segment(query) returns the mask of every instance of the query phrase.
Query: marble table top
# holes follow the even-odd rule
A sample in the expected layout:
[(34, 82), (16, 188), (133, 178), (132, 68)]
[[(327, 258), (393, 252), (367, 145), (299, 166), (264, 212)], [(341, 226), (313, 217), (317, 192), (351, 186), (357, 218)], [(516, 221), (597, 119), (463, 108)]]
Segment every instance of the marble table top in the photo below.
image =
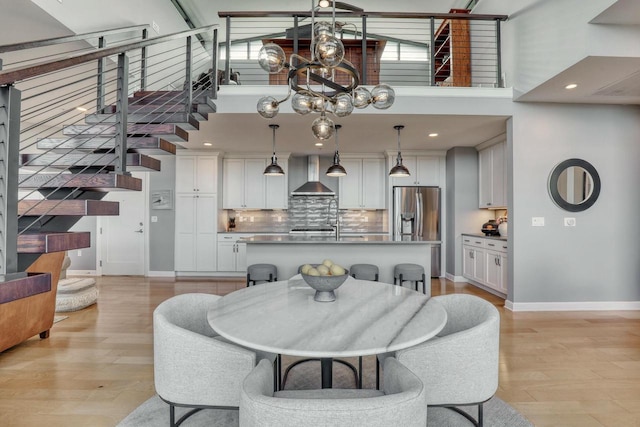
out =
[(446, 310), (438, 301), (410, 289), (384, 283), (359, 280), (350, 277), (335, 291), (337, 298), (335, 302), (316, 302), (313, 298), (315, 291), (304, 282), (299, 274), (288, 280), (262, 284), (242, 289), (229, 294), (218, 300), (208, 313), (208, 321), (216, 332), (233, 342), (257, 350), (294, 356), (327, 358), (371, 355), (403, 349), (423, 342), (436, 335), (445, 325), (447, 318)]

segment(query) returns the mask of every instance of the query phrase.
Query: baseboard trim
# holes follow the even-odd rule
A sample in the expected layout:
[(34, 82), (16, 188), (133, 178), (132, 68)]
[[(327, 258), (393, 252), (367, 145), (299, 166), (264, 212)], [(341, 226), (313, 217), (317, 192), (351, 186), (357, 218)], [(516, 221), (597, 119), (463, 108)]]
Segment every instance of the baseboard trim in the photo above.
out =
[(542, 302), (520, 303), (509, 301), (505, 301), (505, 308), (515, 312), (534, 311), (632, 311), (640, 310), (640, 301), (624, 301), (580, 302)]
[(467, 282), (467, 279), (462, 276), (458, 276), (450, 274), (451, 273), (446, 273), (445, 276), (446, 279), (451, 281), (455, 283), (466, 282)]
[(172, 278), (176, 277), (175, 271), (149, 271), (147, 275), (147, 277), (167, 277)]
[(246, 273), (242, 272), (196, 272), (180, 271), (175, 272), (175, 277), (219, 277), (242, 278), (246, 278)]
[(96, 276), (98, 275), (96, 270), (67, 270), (67, 275), (70, 276)]

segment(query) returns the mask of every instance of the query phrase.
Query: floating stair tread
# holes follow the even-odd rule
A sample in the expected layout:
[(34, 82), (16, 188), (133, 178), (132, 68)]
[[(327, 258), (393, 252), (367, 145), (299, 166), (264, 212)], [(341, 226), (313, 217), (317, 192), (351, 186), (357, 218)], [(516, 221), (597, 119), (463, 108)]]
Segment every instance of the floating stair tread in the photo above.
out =
[(87, 174), (55, 174), (40, 173), (36, 174), (19, 174), (19, 189), (38, 189), (77, 188), (94, 191), (114, 191), (119, 190), (142, 191), (142, 180), (131, 176), (113, 173)]
[[(133, 113), (129, 112), (127, 116), (127, 120), (129, 124), (170, 124), (189, 123), (189, 114), (184, 112), (184, 105), (181, 112), (168, 112), (163, 109), (157, 110), (160, 112)], [(85, 116), (85, 123), (90, 124), (108, 124), (115, 123), (118, 118), (115, 114), (93, 114)]]
[(51, 290), (51, 273), (31, 273), (25, 277), (10, 280), (0, 283), (0, 304), (18, 300), (42, 293), (47, 292)]
[(25, 216), (57, 215), (68, 216), (96, 216), (119, 215), (119, 203), (114, 201), (92, 200), (81, 200), (75, 199), (73, 200), (23, 200), (18, 202), (18, 215)]
[(90, 232), (47, 232), (45, 233), (25, 233), (18, 235), (18, 253), (44, 253), (57, 252), (69, 250), (87, 248), (91, 246), (90, 237)]
[(185, 92), (181, 91), (138, 91), (134, 93), (131, 101), (139, 104), (162, 103), (168, 102), (177, 103), (184, 101), (185, 97)]
[[(115, 138), (102, 138), (98, 137), (90, 138), (43, 138), (37, 142), (37, 148), (44, 150), (51, 150), (55, 153), (63, 153), (75, 150), (79, 150), (91, 152), (97, 150), (106, 150), (114, 148), (115, 144)], [(131, 152), (150, 154), (175, 154), (176, 150), (176, 145), (163, 138), (157, 137), (131, 137), (127, 139), (127, 150)]]
[[(116, 161), (116, 155), (113, 153), (71, 153), (63, 154), (50, 153), (46, 154), (20, 154), (20, 165), (23, 167), (41, 167), (45, 166), (62, 168), (95, 167), (104, 167), (111, 170), (115, 167)], [(127, 168), (159, 171), (161, 162), (158, 160), (143, 154), (135, 153), (126, 153), (126, 164)]]
[[(133, 123), (127, 125), (127, 135), (132, 136), (174, 135), (178, 136), (188, 142), (188, 132), (177, 125), (172, 123), (158, 124), (141, 124)], [(73, 125), (65, 126), (62, 131), (63, 135), (82, 137), (101, 136), (111, 136), (116, 134), (116, 128), (115, 124), (91, 124), (89, 125)]]

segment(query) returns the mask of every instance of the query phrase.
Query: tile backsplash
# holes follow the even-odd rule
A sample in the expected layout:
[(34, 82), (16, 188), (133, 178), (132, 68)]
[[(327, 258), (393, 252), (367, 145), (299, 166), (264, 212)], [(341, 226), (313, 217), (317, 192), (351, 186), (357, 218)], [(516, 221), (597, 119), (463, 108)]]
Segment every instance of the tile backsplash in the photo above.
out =
[[(235, 227), (232, 231), (241, 232), (287, 232), (292, 228), (327, 225), (335, 223), (336, 208), (337, 198), (330, 196), (297, 196), (289, 198), (289, 210), (265, 210), (243, 211), (225, 210), (221, 212), (222, 218), (221, 224), (228, 224), (228, 218), (235, 218)], [(387, 232), (387, 210), (339, 210), (342, 232)]]

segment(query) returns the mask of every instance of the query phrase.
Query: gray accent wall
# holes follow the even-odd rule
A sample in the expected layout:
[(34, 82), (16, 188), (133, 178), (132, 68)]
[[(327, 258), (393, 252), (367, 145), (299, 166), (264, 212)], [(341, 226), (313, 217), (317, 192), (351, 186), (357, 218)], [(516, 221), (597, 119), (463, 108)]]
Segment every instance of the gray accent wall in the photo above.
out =
[[(512, 149), (513, 185), (509, 210), (509, 230), (511, 245), (509, 263), (512, 267), (509, 294), (513, 303), (538, 302), (640, 301), (640, 229), (638, 218), (640, 207), (640, 166), (640, 108), (636, 106), (624, 106), (515, 103), (512, 130), (508, 135)], [(600, 197), (592, 207), (583, 212), (565, 212), (552, 202), (547, 189), (548, 177), (554, 166), (569, 158), (581, 158), (591, 163), (599, 173), (602, 183)], [(545, 227), (531, 227), (531, 217), (545, 217)], [(576, 218), (576, 227), (563, 227), (563, 217)]]
[(472, 147), (454, 147), (446, 152), (446, 221), (448, 225), (446, 233), (446, 274), (454, 276), (462, 276), (462, 233), (479, 233), (483, 223), (494, 216), (493, 212), (486, 209), (479, 209), (478, 158), (478, 151)]
[[(161, 162), (161, 171), (157, 172), (149, 173), (149, 199), (155, 190), (171, 190), (173, 195), (174, 205), (172, 209), (168, 210), (156, 210), (150, 209), (148, 222), (150, 231), (149, 236), (149, 271), (174, 271), (175, 216), (175, 172), (176, 168), (175, 156), (169, 155), (159, 155), (154, 157), (158, 158)], [(157, 222), (151, 222), (151, 216), (157, 216)], [(151, 198), (149, 204), (151, 207)]]

